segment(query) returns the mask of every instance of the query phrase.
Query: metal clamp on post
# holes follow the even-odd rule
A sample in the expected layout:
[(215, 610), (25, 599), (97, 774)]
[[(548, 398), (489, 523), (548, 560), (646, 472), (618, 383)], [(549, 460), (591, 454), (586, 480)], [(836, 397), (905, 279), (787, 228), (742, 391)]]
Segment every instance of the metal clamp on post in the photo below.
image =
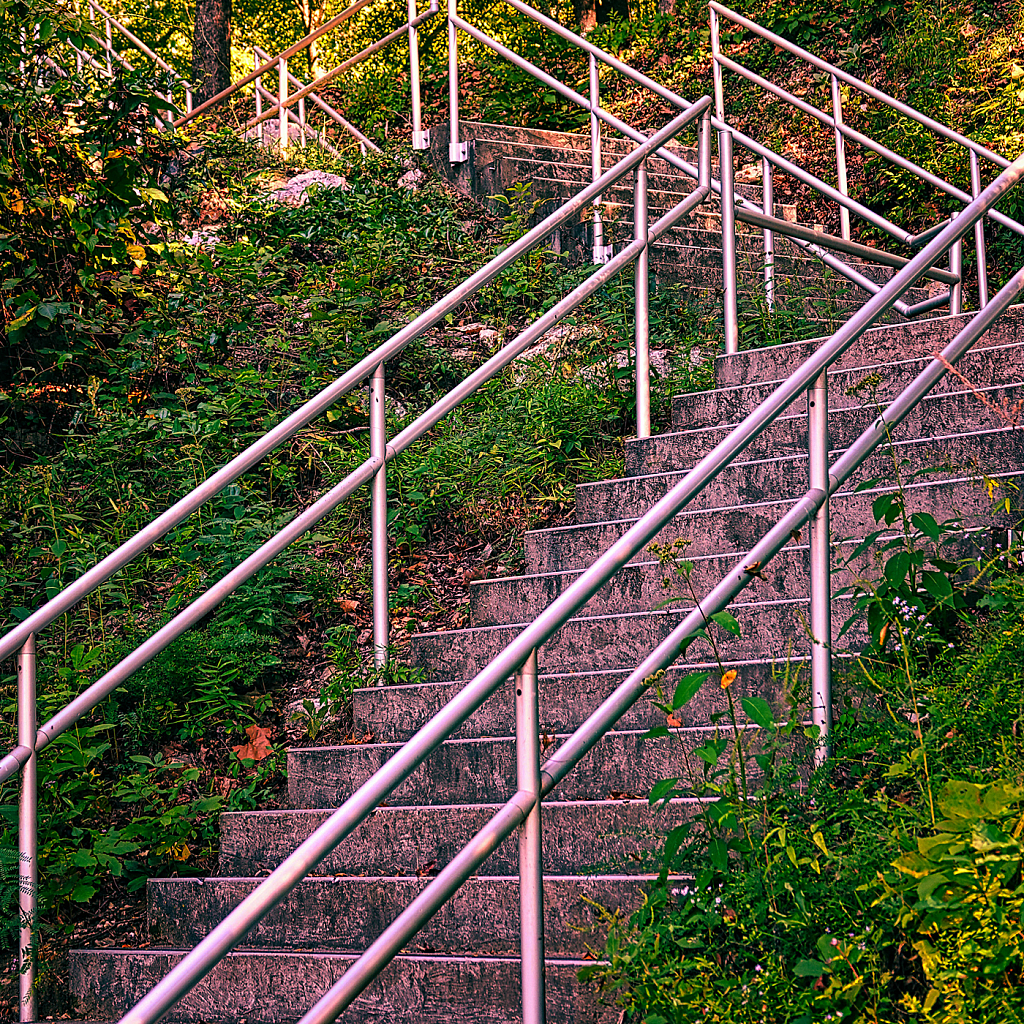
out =
[(541, 801), (542, 792), (539, 759), (539, 718), (537, 653), (535, 648), (514, 677), (516, 722), (517, 790), (535, 795), (534, 805), (520, 828), (519, 843), (521, 952), (523, 1024), (545, 1024), (545, 976)]

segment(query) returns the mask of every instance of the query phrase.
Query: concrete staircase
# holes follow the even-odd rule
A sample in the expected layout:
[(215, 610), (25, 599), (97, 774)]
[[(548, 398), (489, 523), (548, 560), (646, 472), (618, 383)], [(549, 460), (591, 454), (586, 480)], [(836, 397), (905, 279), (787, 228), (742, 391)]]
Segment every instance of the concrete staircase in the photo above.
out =
[[(425, 683), (358, 690), (355, 715), (375, 737), (366, 745), (296, 749), (288, 753), (290, 810), (224, 814), (219, 878), (153, 880), (148, 887), (152, 949), (75, 951), (71, 964), (72, 985), (84, 1016), (113, 1017), (133, 1003), (290, 851), (527, 622), (812, 350), (816, 342), (801, 342), (717, 359), (717, 390), (679, 396), (673, 406), (673, 432), (626, 445), (626, 477), (578, 488), (577, 524), (527, 534), (525, 576), (473, 582), (470, 629), (414, 636), (411, 660), (426, 671)], [(297, 1019), (515, 789), (511, 681), (354, 833), (177, 1008), (170, 1019), (213, 1022), (283, 1022)], [(665, 717), (647, 701), (639, 703), (544, 806), (549, 1019), (559, 1024), (618, 1020), (618, 1014), (575, 980), (579, 969), (601, 946), (605, 914), (634, 908), (656, 862), (659, 832), (694, 811), (696, 798), (678, 800), (656, 818), (644, 798), (657, 778), (700, 770), (690, 751), (714, 733), (724, 695), (714, 679), (685, 711), (680, 743), (640, 738)], [(1024, 307), (1014, 307), (959, 366), (972, 388), (949, 376), (893, 439), (901, 472), (940, 467), (905, 484), (909, 506), (944, 520), (959, 517), (970, 544), (987, 548), (994, 518), (980, 473), (1005, 483), (1024, 474), (1024, 438), (994, 410), (1024, 394)], [(518, 1019), (518, 912), (514, 836), (486, 863), (487, 876), (474, 877), (341, 1019), (370, 1022), (503, 1022)], [(664, 570), (646, 553), (600, 593), (540, 651), (542, 743), (556, 746), (677, 622), (689, 599), (665, 607)], [(685, 537), (699, 595), (807, 488), (805, 410), (797, 403), (663, 533), (660, 544)], [(738, 671), (735, 695), (760, 694), (782, 710), (785, 689), (801, 694), (800, 671), (806, 660), (807, 551), (804, 537), (786, 548), (732, 610), (743, 625), (742, 638), (719, 637), (724, 663)], [(943, 318), (869, 331), (831, 375), (831, 444), (840, 452), (965, 320)], [(833, 502), (833, 535), (838, 557), (874, 526), (870, 502), (894, 486), (892, 454), (879, 455), (863, 474), (885, 480), (859, 493), (851, 486)], [(670, 676), (700, 668), (718, 676), (714, 653), (696, 645)], [(836, 601), (835, 625), (847, 618), (848, 602)]]

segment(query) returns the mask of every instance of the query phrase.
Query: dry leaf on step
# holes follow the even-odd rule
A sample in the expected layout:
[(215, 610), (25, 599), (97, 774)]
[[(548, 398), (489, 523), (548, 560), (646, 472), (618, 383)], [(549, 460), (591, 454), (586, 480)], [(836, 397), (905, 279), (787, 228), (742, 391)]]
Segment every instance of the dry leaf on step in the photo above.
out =
[(248, 742), (231, 748), (237, 755), (240, 760), (251, 759), (255, 761), (262, 760), (274, 752), (270, 739), (272, 731), (269, 727), (262, 727), (253, 724), (244, 731), (248, 737)]

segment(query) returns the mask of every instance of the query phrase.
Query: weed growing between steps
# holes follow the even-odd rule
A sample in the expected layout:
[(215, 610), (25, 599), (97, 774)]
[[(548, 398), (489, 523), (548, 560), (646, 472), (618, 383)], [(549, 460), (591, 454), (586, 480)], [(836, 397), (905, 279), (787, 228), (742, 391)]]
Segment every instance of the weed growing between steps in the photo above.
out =
[[(804, 730), (796, 700), (776, 714), (762, 699), (743, 699), (742, 711), (762, 731), (759, 745), (747, 751), (732, 693), (735, 670), (712, 681), (729, 695), (722, 733), (696, 751), (704, 770), (685, 790), (710, 797), (697, 820), (674, 829), (666, 836), (660, 879), (630, 920), (613, 920), (603, 964), (583, 971), (631, 1018), (654, 1024), (700, 1021), (861, 1022), (1005, 1022), (1024, 1013), (1024, 944), (1019, 927), (1024, 900), (1024, 750), (1018, 725), (1024, 707), (1022, 550), (1001, 545), (964, 561), (962, 526), (906, 510), (901, 488), (874, 502), (879, 529), (850, 560), (872, 551), (877, 570), (854, 583), (858, 617), (866, 619), (869, 641), (837, 684), (840, 710), (832, 737), (834, 760), (804, 783), (791, 738)], [(668, 723), (651, 734), (664, 735), (680, 726), (680, 711), (706, 682), (701, 673), (680, 680), (672, 699), (660, 704)], [(672, 798), (681, 779), (665, 779), (649, 795), (653, 807)], [(686, 578), (690, 569), (677, 545), (659, 553)], [(762, 779), (753, 783), (746, 773), (749, 754)], [(730, 632), (740, 625), (725, 615), (715, 621)], [(671, 872), (691, 878), (684, 886), (667, 880)], [(714, 644), (710, 622), (703, 639)]]

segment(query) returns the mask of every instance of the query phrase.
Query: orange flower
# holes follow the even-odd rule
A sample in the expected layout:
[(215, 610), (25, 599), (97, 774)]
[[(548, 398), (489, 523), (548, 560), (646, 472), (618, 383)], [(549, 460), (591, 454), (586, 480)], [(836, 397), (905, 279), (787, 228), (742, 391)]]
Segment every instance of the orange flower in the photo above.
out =
[(723, 690), (727, 690), (735, 680), (737, 676), (737, 670), (728, 670), (721, 678), (721, 687)]

